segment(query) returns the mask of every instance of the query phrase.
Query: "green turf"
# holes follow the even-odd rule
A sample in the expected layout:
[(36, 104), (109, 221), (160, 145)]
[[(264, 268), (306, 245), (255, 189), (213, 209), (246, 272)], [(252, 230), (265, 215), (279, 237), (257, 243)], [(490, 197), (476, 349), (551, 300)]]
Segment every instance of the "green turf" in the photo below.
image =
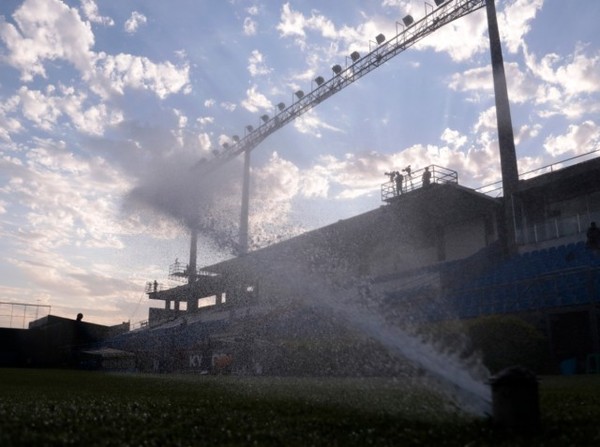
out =
[(369, 446), (446, 445), (450, 446), (513, 445), (573, 446), (600, 445), (600, 376), (580, 376), (543, 378), (540, 384), (542, 419), (542, 431), (532, 438), (523, 439), (511, 437), (493, 429), (489, 420), (471, 417), (457, 411), (425, 386), (402, 380), (372, 379), (295, 378), (117, 375), (77, 371), (0, 369), (0, 446), (23, 445), (41, 446), (45, 445), (218, 446)]

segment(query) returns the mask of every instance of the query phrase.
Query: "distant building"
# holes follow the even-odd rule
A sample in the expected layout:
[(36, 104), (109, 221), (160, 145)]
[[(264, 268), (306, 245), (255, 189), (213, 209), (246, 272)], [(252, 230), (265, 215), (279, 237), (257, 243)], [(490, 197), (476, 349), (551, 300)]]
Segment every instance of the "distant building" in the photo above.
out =
[(77, 367), (80, 360), (81, 352), (99, 346), (103, 341), (130, 330), (129, 322), (114, 326), (107, 326), (84, 322), (79, 319), (69, 319), (51, 315), (48, 315), (30, 323), (28, 329), (10, 329), (0, 328), (0, 366), (58, 367), (70, 366)]

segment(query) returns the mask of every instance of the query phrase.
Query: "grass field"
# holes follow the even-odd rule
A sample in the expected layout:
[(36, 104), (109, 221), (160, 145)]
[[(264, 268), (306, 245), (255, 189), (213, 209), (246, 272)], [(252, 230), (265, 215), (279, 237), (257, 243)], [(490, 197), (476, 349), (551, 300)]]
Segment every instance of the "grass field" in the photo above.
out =
[(387, 446), (431, 445), (440, 446), (531, 445), (556, 446), (600, 446), (600, 376), (543, 377), (540, 382), (542, 421), (541, 433), (531, 438), (515, 438), (494, 430), (490, 420), (472, 417), (458, 411), (426, 387), (400, 380), (376, 379), (293, 378), (120, 375), (64, 370), (0, 369), (0, 446), (24, 445), (31, 446), (58, 445), (163, 446), (179, 445), (186, 446)]

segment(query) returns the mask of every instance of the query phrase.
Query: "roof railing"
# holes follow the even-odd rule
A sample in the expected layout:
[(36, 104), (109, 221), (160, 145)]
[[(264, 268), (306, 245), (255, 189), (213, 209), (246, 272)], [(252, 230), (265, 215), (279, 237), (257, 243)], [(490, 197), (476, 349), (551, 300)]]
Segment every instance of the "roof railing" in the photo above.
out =
[(450, 184), (448, 183), (458, 184), (458, 172), (448, 168), (436, 165), (430, 165), (412, 172), (410, 166), (398, 171), (393, 172), (399, 172), (402, 177), (402, 182), (397, 182), (391, 179), (381, 185), (381, 199), (385, 202), (389, 202), (397, 197), (415, 190), (429, 186), (424, 181), (425, 177), (424, 174), (427, 170), (430, 174), (429, 184)]

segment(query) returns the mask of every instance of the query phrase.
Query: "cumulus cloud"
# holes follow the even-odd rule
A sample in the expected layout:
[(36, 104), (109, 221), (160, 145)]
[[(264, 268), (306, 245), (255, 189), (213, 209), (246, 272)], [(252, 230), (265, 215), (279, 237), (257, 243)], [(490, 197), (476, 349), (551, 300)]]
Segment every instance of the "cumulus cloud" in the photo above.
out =
[(94, 135), (102, 135), (107, 127), (116, 125), (124, 119), (122, 113), (115, 109), (110, 109), (104, 104), (86, 106), (86, 95), (73, 89), (62, 86), (56, 87), (49, 85), (44, 92), (30, 89), (26, 86), (21, 87), (17, 92), (18, 103), (21, 109), (23, 116), (32, 122), (38, 127), (45, 130), (52, 130), (62, 115), (68, 117), (77, 129), (84, 133)]
[(259, 92), (257, 85), (253, 85), (251, 88), (246, 91), (246, 97), (241, 103), (244, 108), (249, 111), (254, 113), (260, 111), (267, 110), (271, 110), (273, 107), (273, 105), (269, 99), (263, 94)]
[(600, 147), (600, 127), (594, 122), (589, 120), (577, 125), (570, 125), (565, 134), (559, 135), (552, 134), (544, 141), (544, 148), (548, 153), (554, 157), (568, 155), (580, 155), (591, 151), (596, 150)]
[(252, 6), (246, 9), (247, 14), (248, 12), (248, 17), (245, 17), (243, 24), (243, 33), (247, 36), (251, 36), (256, 35), (258, 26), (256, 20), (253, 18), (258, 15), (260, 9), (256, 6)]
[(26, 247), (44, 254), (60, 246), (77, 245), (84, 247), (107, 247), (118, 248), (123, 246), (118, 237), (119, 225), (113, 218), (116, 214), (114, 197), (123, 194), (129, 186), (125, 177), (99, 157), (85, 158), (74, 155), (62, 141), (37, 140), (37, 144), (27, 152), (26, 165), (5, 159), (0, 162), (0, 172), (9, 173), (11, 180), (2, 189), (0, 193), (9, 200), (29, 209), (26, 220), (20, 223), (17, 238), (23, 241)]
[(256, 34), (257, 32), (257, 24), (255, 20), (254, 21), (251, 17), (247, 17), (244, 19), (243, 26), (243, 31), (244, 35), (248, 36), (252, 36)]
[(127, 33), (132, 34), (136, 32), (139, 28), (141, 26), (147, 23), (147, 17), (143, 14), (137, 11), (133, 11), (129, 19), (124, 23), (124, 28)]
[(112, 91), (122, 95), (126, 88), (149, 90), (162, 99), (172, 94), (185, 91), (189, 81), (189, 65), (178, 67), (170, 62), (156, 63), (145, 57), (126, 54), (109, 55), (101, 52), (97, 58), (97, 71), (93, 76), (91, 88), (98, 94), (105, 97)]
[(545, 0), (516, 0), (512, 2), (508, 2), (504, 10), (498, 13), (498, 24), (502, 41), (510, 53), (516, 53), (523, 45), (525, 35), (531, 30), (531, 22), (535, 19), (537, 14), (542, 8)]
[(248, 66), (248, 70), (251, 76), (255, 77), (256, 76), (270, 74), (271, 70), (265, 63), (265, 59), (262, 53), (257, 50), (253, 50), (249, 58)]
[(308, 33), (315, 33), (331, 43), (327, 45), (311, 46), (311, 51), (323, 52), (330, 57), (347, 53), (349, 49), (361, 51), (368, 49), (370, 39), (381, 32), (392, 34), (393, 26), (385, 21), (368, 20), (355, 27), (344, 25), (337, 27), (331, 19), (315, 11), (311, 12), (310, 16), (306, 16), (301, 12), (293, 9), (289, 2), (282, 6), (280, 18), (277, 28), (281, 37), (293, 39), (296, 45), (305, 51), (309, 46), (307, 41)]
[(105, 98), (110, 92), (122, 94), (124, 87), (151, 90), (160, 98), (176, 93), (189, 91), (189, 68), (187, 64), (177, 66), (170, 62), (157, 63), (145, 57), (123, 54), (112, 55), (104, 53), (96, 53), (92, 50), (95, 40), (89, 23), (82, 20), (77, 9), (69, 7), (59, 0), (25, 0), (12, 16), (15, 24), (7, 22), (5, 18), (0, 18), (0, 38), (6, 44), (7, 54), (3, 57), (7, 63), (20, 71), (22, 81), (30, 82), (37, 76), (46, 77), (45, 63), (49, 61), (65, 61), (71, 64), (81, 73), (84, 80), (88, 81), (93, 91)]
[(95, 0), (81, 0), (81, 9), (84, 15), (90, 22), (100, 24), (106, 26), (114, 26), (114, 20), (111, 18), (106, 16), (102, 16), (99, 14), (98, 7)]
[(309, 110), (311, 111), (305, 113), (294, 121), (294, 126), (299, 132), (307, 134), (311, 134), (317, 138), (321, 138), (322, 136), (321, 130), (326, 130), (336, 132), (342, 132), (342, 130), (326, 123), (319, 116), (314, 110)]
[(91, 50), (94, 44), (94, 37), (89, 22), (82, 21), (77, 10), (69, 7), (58, 0), (25, 0), (12, 16), (16, 26), (0, 17), (0, 37), (4, 42), (8, 50), (5, 56), (8, 63), (20, 71), (22, 80), (31, 81), (34, 76), (47, 77), (44, 63), (48, 60), (62, 59), (71, 62), (80, 72), (88, 72), (92, 69), (93, 57)]
[(569, 57), (562, 57), (554, 53), (547, 54), (538, 59), (535, 55), (527, 50), (525, 52), (525, 60), (530, 71), (538, 78), (539, 82), (535, 97), (536, 102), (540, 107), (539, 114), (543, 117), (548, 117), (556, 115), (563, 115), (570, 119), (580, 118), (587, 113), (594, 113), (600, 111), (600, 106), (597, 99), (597, 95), (600, 90), (600, 52), (592, 50), (591, 48), (579, 45)]

